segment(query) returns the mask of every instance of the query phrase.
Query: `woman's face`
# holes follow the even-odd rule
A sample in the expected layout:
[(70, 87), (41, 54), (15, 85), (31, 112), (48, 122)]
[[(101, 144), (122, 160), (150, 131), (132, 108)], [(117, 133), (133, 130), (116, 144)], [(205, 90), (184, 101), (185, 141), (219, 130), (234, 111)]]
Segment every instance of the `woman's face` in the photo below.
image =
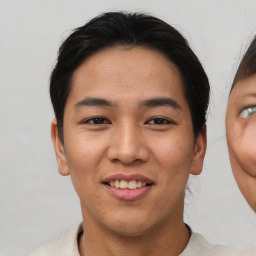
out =
[(234, 175), (240, 189), (251, 207), (256, 211), (256, 74), (248, 78), (238, 81), (235, 85), (230, 95), (227, 108), (226, 117), (226, 126), (227, 140), (231, 164)]

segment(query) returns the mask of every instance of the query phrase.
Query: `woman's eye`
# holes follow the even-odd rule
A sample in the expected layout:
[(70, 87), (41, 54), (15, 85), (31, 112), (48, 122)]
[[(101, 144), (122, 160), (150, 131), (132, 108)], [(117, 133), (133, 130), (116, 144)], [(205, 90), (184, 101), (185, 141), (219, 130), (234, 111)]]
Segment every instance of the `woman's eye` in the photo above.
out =
[(169, 120), (164, 118), (157, 117), (159, 118), (153, 118), (148, 121), (147, 120), (147, 124), (156, 125), (166, 125), (172, 123), (174, 123)]
[(256, 113), (256, 105), (255, 107), (251, 107), (245, 108), (240, 112), (239, 117), (242, 118), (246, 118)]
[(84, 121), (83, 123), (88, 124), (98, 125), (105, 124), (110, 124), (110, 121), (103, 117), (93, 117), (95, 118), (91, 118)]

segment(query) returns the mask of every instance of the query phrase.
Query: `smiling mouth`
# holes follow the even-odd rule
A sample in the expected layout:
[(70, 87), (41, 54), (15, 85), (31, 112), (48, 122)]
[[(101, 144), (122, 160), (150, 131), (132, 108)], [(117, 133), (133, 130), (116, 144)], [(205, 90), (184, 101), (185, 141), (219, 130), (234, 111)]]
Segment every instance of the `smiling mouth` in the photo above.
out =
[(127, 180), (113, 180), (109, 182), (104, 182), (105, 185), (115, 188), (124, 189), (134, 190), (140, 188), (153, 185), (152, 183), (148, 183), (140, 181), (141, 180), (136, 181), (138, 180), (125, 181)]

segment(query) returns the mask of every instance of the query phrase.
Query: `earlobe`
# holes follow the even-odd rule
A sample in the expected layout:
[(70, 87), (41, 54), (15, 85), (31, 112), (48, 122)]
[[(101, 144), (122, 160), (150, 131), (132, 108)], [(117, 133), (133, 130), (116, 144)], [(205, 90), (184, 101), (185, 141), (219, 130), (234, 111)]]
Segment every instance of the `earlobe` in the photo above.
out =
[(206, 126), (204, 126), (197, 136), (194, 147), (194, 152), (192, 164), (190, 172), (191, 173), (189, 174), (198, 175), (201, 173), (203, 167), (203, 163), (207, 145), (207, 131)]
[(51, 136), (55, 152), (55, 154), (58, 166), (58, 170), (61, 175), (65, 176), (69, 175), (69, 171), (68, 169), (66, 157), (64, 147), (62, 142), (59, 136), (57, 124), (57, 120), (55, 119), (54, 119), (51, 124)]

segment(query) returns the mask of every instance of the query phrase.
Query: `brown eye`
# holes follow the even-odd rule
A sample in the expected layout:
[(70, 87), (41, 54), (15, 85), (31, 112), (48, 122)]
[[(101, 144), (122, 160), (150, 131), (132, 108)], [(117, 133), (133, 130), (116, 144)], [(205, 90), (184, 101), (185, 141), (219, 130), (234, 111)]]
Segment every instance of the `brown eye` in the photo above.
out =
[(83, 123), (88, 124), (97, 125), (106, 124), (110, 124), (110, 121), (103, 117), (93, 117), (95, 118), (91, 118), (84, 121)]
[(165, 125), (173, 123), (169, 120), (164, 118), (156, 117), (158, 118), (153, 118), (148, 121), (147, 124), (156, 125)]

